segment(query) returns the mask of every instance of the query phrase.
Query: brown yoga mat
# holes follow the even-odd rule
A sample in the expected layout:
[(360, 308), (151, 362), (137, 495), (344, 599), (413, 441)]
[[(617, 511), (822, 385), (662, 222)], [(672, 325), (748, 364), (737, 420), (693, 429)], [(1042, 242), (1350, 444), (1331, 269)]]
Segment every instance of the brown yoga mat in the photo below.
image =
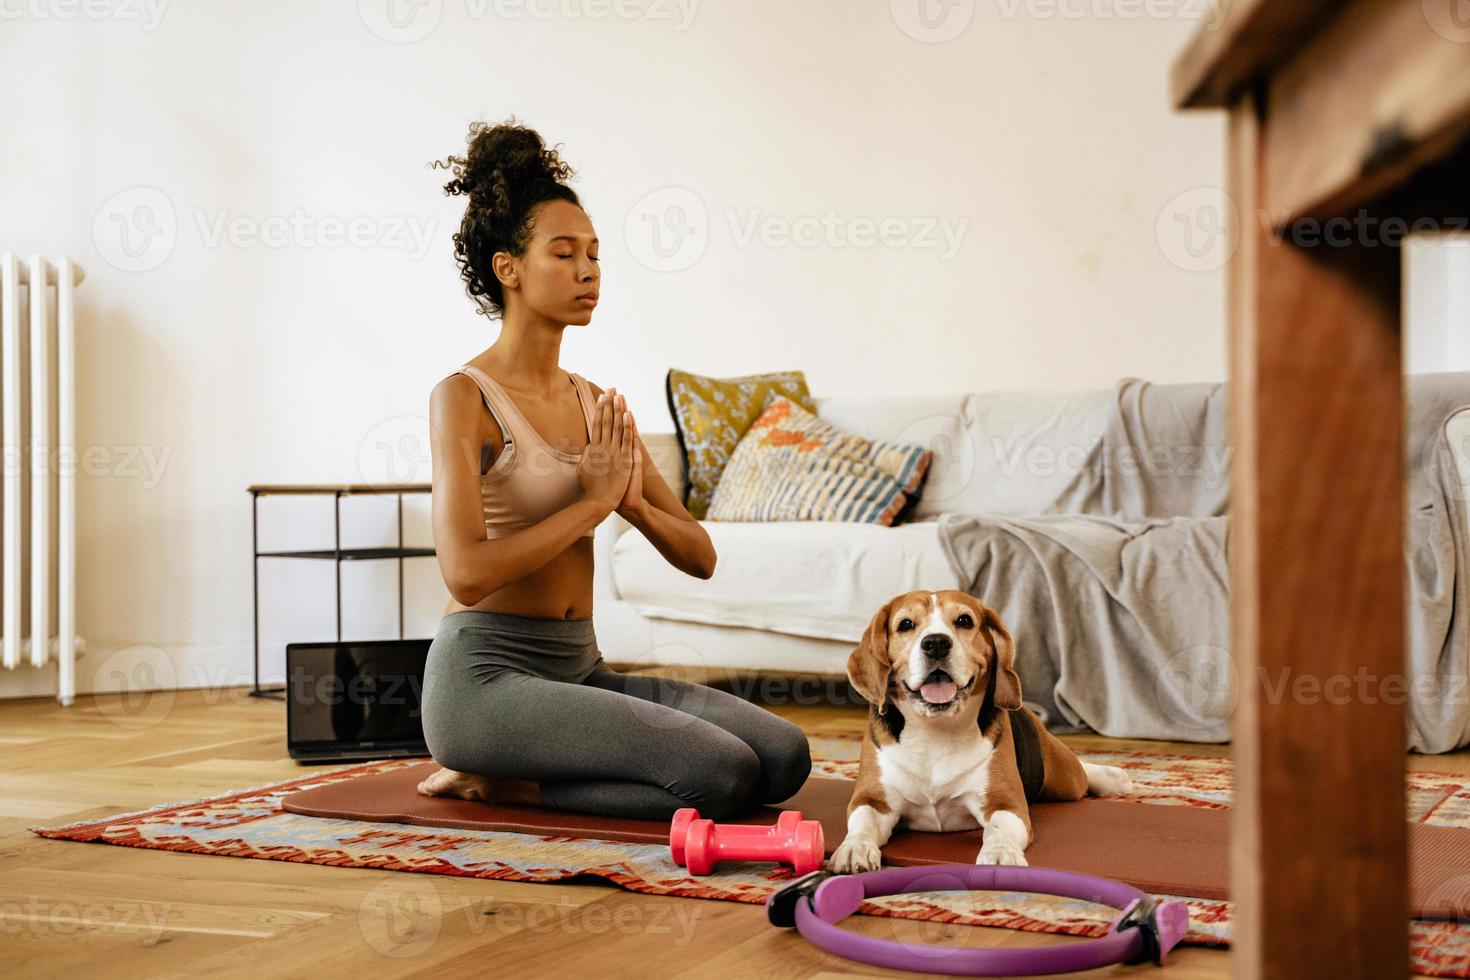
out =
[[(1177, 805), (1156, 805), (1088, 798), (1074, 803), (1035, 804), (1030, 808), (1036, 840), (1026, 851), (1028, 863), (1117, 879), (1149, 892), (1212, 899), (1227, 899), (1228, 817), (1227, 811)], [(431, 762), (288, 794), (282, 801), (283, 809), (306, 816), (659, 844), (668, 844), (669, 822), (611, 817), (518, 805), (486, 803), (424, 796), (415, 791), (417, 783), (439, 767)], [(1420, 918), (1461, 918), (1470, 913), (1470, 830), (1413, 824), (1409, 825), (1411, 909)], [(854, 785), (851, 780), (811, 777), (797, 794), (777, 807), (760, 807), (726, 823), (772, 825), (782, 809), (796, 810), (822, 823), (826, 850), (829, 856), (846, 836), (846, 810)], [(884, 865), (973, 863), (982, 843), (981, 830), (939, 833), (898, 829), (883, 850)]]

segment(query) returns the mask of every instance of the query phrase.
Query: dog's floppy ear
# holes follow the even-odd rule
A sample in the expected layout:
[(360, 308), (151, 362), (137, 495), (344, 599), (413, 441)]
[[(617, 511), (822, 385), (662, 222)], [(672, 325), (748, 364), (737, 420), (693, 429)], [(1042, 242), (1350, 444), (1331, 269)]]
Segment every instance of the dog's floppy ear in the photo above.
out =
[(893, 599), (879, 609), (870, 622), (859, 644), (850, 655), (847, 662), (847, 675), (854, 688), (867, 700), (878, 708), (880, 714), (885, 713), (888, 705), (887, 691), (891, 662), (888, 649), (889, 618)]
[(1019, 678), (1014, 669), (1015, 652), (1013, 638), (993, 609), (982, 605), (984, 612), (984, 622), (996, 651), (993, 667), (995, 671), (994, 697), (993, 704), (1008, 711), (1021, 708), (1021, 686)]

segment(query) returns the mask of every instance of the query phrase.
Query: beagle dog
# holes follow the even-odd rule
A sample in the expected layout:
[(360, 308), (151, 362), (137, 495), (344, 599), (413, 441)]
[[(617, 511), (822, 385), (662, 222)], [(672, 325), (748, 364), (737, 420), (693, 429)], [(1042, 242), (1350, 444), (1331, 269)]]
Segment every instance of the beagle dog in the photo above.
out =
[(881, 867), (881, 849), (901, 820), (910, 829), (939, 832), (985, 828), (976, 864), (1026, 865), (1024, 851), (1033, 839), (1028, 803), (1035, 801), (1075, 801), (1087, 793), (1100, 796), (1130, 793), (1132, 781), (1121, 768), (1083, 763), (1022, 704), (1012, 637), (993, 610), (964, 591), (920, 591), (899, 594), (877, 611), (847, 663), (849, 682), (871, 704), (854, 793), (847, 809), (847, 836), (829, 860), (828, 868), (835, 873), (860, 873)]

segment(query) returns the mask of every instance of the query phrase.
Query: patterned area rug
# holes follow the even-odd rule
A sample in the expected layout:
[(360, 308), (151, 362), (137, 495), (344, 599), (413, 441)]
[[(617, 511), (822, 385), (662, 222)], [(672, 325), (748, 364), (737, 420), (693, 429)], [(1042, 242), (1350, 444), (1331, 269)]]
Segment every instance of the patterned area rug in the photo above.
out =
[[(756, 862), (723, 864), (717, 874), (696, 879), (672, 862), (667, 846), (314, 818), (282, 811), (279, 800), (299, 790), (424, 762), (424, 759), (385, 761), (320, 772), (291, 781), (59, 827), (29, 829), (46, 838), (240, 857), (534, 882), (560, 882), (579, 875), (594, 875), (636, 892), (763, 904), (767, 896), (792, 876), (789, 869)], [(1010, 892), (924, 892), (863, 902), (861, 913), (895, 918), (1087, 936), (1101, 936), (1114, 913), (1108, 907), (1069, 899)], [(1115, 751), (1078, 753), (1085, 761), (1124, 767), (1133, 777), (1136, 804), (1229, 808), (1232, 765), (1228, 759)], [(1470, 922), (1414, 921), (1411, 930), (1411, 965), (1417, 974), (1470, 978)], [(1409, 819), (1442, 826), (1470, 827), (1470, 780), (1452, 775), (1414, 773), (1408, 778)], [(810, 735), (815, 775), (856, 778), (861, 742), (855, 735)], [(1187, 943), (1224, 948), (1229, 943), (1231, 903), (1162, 895), (1187, 900), (1192, 918)]]

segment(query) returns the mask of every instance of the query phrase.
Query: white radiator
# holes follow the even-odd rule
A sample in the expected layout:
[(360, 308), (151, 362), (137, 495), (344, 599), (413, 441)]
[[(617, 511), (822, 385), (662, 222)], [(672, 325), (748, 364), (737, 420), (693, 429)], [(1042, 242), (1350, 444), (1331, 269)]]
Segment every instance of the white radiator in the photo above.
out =
[(53, 658), (58, 664), (58, 700), (71, 705), (75, 692), (75, 661), (81, 642), (75, 626), (75, 482), (79, 461), (75, 446), (75, 361), (73, 288), (83, 280), (83, 270), (68, 258), (49, 259), (36, 255), (24, 261), (8, 253), (0, 256), (0, 421), (4, 454), (0, 464), (0, 662), (4, 668), (43, 667)]

